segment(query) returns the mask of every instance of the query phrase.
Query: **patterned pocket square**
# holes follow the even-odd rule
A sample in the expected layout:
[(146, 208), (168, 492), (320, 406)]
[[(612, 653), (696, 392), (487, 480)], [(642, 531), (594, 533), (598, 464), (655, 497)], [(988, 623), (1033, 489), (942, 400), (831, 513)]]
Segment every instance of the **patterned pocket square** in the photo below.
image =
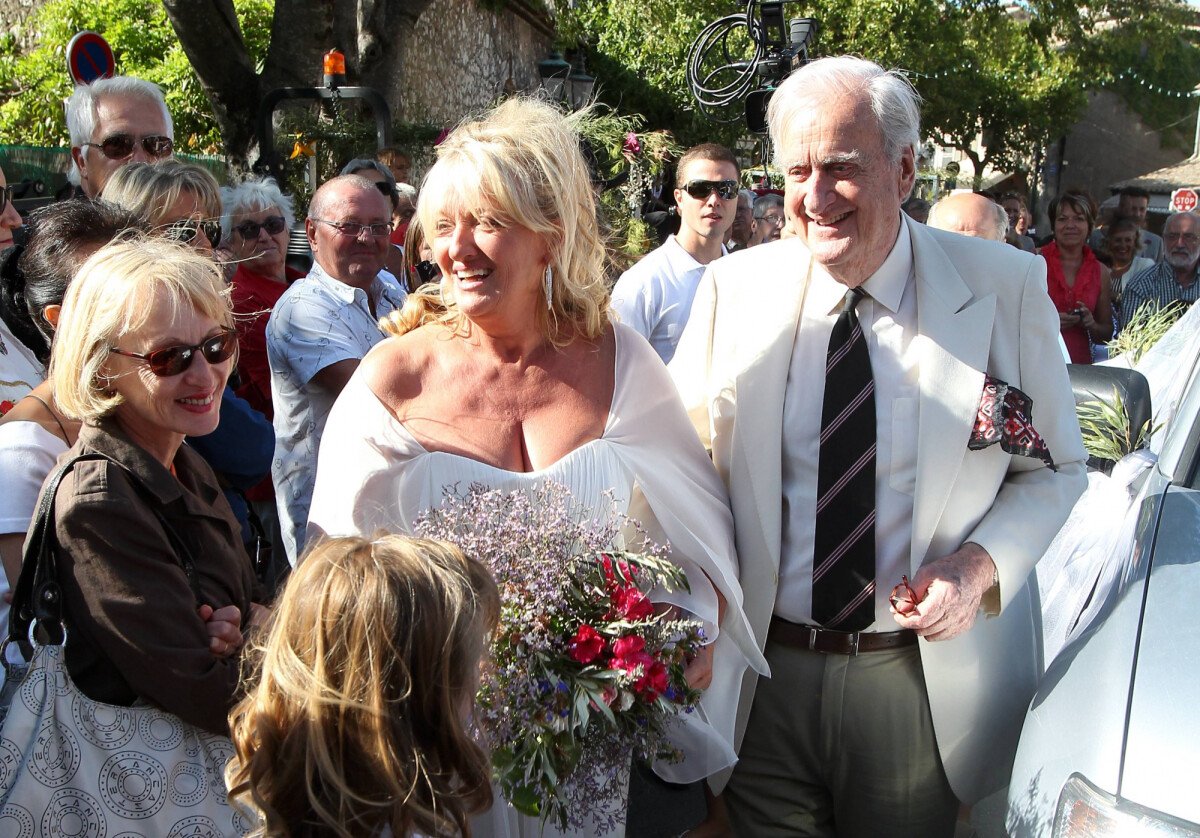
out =
[(1052, 470), (1057, 471), (1045, 441), (1035, 429), (1032, 420), (1032, 400), (1027, 394), (1001, 380), (985, 374), (984, 387), (975, 422), (968, 444), (968, 450), (980, 450), (998, 442), (1004, 451), (1011, 454), (1032, 457), (1044, 461)]

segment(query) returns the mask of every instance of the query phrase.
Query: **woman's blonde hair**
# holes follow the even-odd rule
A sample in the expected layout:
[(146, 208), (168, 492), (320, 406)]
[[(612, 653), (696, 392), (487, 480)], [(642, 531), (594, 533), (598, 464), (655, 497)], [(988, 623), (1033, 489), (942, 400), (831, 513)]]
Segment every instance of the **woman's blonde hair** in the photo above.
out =
[(219, 185), (213, 176), (203, 167), (169, 158), (151, 163), (131, 163), (117, 169), (106, 182), (101, 197), (105, 200), (144, 217), (150, 225), (160, 225), (177, 219), (167, 217), (171, 209), (184, 192), (194, 195), (205, 219), (221, 219), (222, 209)]
[(483, 565), (444, 542), (383, 534), (373, 540), (356, 537), (327, 540), (314, 547), (291, 577), (272, 616), (266, 641), (250, 653), (245, 664), (251, 673), (246, 697), (230, 713), (230, 727), (237, 754), (227, 770), (231, 797), (262, 817), (259, 834), (274, 836), (376, 836), (386, 824), (394, 836), (470, 834), (468, 814), (487, 809), (492, 799), (488, 757), (468, 732), (464, 712), (473, 701), (480, 657), (499, 616), (498, 588)]
[[(537, 307), (542, 334), (559, 347), (577, 338), (592, 340), (600, 336), (608, 321), (609, 295), (604, 273), (606, 254), (597, 223), (595, 195), (573, 120), (551, 105), (534, 99), (513, 97), (478, 119), (461, 124), (438, 148), (438, 159), (423, 181), (417, 213), (428, 240), (432, 240), (440, 219), (462, 214), (499, 216), (502, 221), (522, 226), (539, 235), (549, 248), (552, 277), (552, 305)], [(387, 328), (400, 335), (427, 322), (443, 322), (457, 331), (466, 326), (453, 298), (451, 279), (445, 276), (441, 285), (428, 284), (409, 296), (405, 307)]]
[(110, 349), (126, 335), (139, 329), (165, 305), (174, 319), (189, 308), (227, 328), (234, 327), (227, 287), (217, 265), (210, 259), (176, 242), (139, 235), (102, 247), (85, 262), (64, 296), (58, 327), (54, 335), (49, 372), (57, 404), (66, 416), (91, 423), (112, 412), (123, 402), (122, 397), (108, 389), (103, 369), (110, 356)]

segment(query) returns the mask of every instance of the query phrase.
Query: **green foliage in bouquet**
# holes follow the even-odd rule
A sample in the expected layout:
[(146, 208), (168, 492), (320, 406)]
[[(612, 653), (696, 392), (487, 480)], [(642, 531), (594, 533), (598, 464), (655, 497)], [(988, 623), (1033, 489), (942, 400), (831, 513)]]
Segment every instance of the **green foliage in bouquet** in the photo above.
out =
[(1110, 358), (1125, 356), (1130, 365), (1136, 365), (1146, 351), (1159, 341), (1182, 315), (1186, 310), (1181, 304), (1173, 304), (1160, 308), (1156, 303), (1147, 303), (1139, 308), (1122, 327), (1119, 333), (1108, 345)]
[(1084, 447), (1089, 456), (1106, 461), (1115, 462), (1133, 451), (1146, 446), (1152, 434), (1161, 426), (1152, 427), (1148, 421), (1139, 428), (1132, 428), (1127, 408), (1119, 393), (1113, 392), (1112, 404), (1099, 400), (1081, 402), (1076, 407), (1076, 413), (1082, 434)]

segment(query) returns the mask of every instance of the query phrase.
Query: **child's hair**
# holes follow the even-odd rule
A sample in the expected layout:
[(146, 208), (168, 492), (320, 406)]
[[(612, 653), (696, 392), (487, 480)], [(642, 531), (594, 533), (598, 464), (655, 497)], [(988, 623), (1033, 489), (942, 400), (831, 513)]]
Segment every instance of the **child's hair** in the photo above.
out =
[(314, 547), (289, 580), (269, 624), (267, 640), (250, 655), (247, 695), (229, 715), (236, 755), (227, 769), (231, 796), (263, 819), (256, 834), (274, 836), (374, 836), (387, 824), (397, 838), (417, 832), (429, 836), (470, 835), (468, 815), (491, 806), (489, 758), (468, 732), (466, 717), (477, 687), (478, 664), (499, 616), (499, 594), (485, 566), (444, 542), (384, 535), (371, 540), (355, 537), (327, 540)]

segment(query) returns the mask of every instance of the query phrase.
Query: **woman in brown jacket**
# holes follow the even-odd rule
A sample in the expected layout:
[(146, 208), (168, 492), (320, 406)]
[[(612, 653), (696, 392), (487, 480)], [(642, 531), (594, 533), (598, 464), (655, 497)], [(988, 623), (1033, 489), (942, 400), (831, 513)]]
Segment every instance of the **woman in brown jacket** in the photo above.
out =
[(66, 664), (75, 684), (92, 699), (125, 706), (140, 698), (208, 731), (228, 736), (226, 720), (238, 684), (241, 633), (262, 607), (253, 604), (256, 583), (235, 520), (210, 467), (183, 443), (184, 436), (208, 434), (216, 428), (222, 393), (236, 355), (237, 344), (223, 280), (213, 261), (170, 241), (145, 239), (107, 246), (87, 260), (64, 300), (49, 373), (62, 412), (84, 423), (77, 443), (66, 456), (97, 451), (104, 459), (79, 463), (63, 481), (54, 502), (57, 554), (67, 629)]

